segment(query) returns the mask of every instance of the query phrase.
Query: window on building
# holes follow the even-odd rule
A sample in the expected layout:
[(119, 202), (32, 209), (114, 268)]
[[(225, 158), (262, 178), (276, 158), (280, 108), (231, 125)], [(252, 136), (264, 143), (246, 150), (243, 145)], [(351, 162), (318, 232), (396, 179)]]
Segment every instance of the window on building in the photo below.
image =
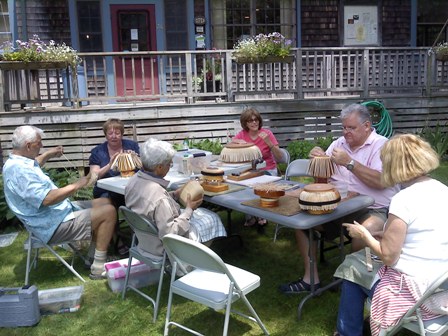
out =
[[(430, 7), (426, 1), (418, 1), (417, 22), (417, 46), (432, 46), (444, 26), (447, 19), (448, 7), (448, 2), (445, 0), (432, 0)], [(445, 27), (440, 36), (437, 43), (448, 41), (448, 27)]]
[(101, 28), (100, 1), (78, 1), (77, 4), (78, 20), (79, 42), (79, 51), (84, 52), (96, 52), (103, 51), (102, 30)]
[(211, 0), (211, 13), (212, 39), (213, 47), (219, 49), (232, 49), (237, 42), (245, 37), (254, 36), (261, 33), (279, 32), (289, 39), (296, 40), (295, 32), (296, 22), (296, 9), (294, 5), (295, 1), (291, 0)]
[(12, 35), (10, 25), (9, 15), (8, 8), (8, 0), (0, 0), (0, 16), (1, 14), (0, 21), (0, 45), (1, 45), (7, 41), (12, 42)]
[(189, 50), (188, 42), (187, 11), (187, 1), (169, 0), (165, 0), (165, 14), (166, 42), (166, 50)]

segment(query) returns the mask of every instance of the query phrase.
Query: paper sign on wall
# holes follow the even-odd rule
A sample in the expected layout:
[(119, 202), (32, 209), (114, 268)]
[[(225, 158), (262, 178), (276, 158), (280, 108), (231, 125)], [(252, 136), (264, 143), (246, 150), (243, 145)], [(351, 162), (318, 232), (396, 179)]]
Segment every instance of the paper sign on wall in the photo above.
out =
[(132, 29), (130, 30), (131, 34), (131, 40), (138, 40), (138, 29)]

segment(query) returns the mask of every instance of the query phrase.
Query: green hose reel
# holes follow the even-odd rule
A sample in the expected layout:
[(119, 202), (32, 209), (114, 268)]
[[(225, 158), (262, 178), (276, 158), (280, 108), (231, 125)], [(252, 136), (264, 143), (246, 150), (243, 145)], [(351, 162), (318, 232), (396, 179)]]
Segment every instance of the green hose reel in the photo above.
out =
[(367, 107), (373, 109), (374, 114), (379, 113), (377, 118), (372, 114), (372, 120), (378, 119), (378, 123), (373, 121), (373, 126), (376, 130), (377, 133), (385, 137), (390, 138), (393, 134), (393, 127), (391, 118), (387, 110), (381, 102), (375, 101), (368, 101), (361, 104)]

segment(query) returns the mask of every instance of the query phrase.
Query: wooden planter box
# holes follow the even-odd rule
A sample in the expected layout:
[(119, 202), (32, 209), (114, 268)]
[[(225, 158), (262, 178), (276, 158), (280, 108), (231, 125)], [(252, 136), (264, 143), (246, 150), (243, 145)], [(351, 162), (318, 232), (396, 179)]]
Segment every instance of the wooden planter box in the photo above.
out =
[(3, 70), (41, 70), (58, 69), (62, 69), (67, 68), (69, 64), (66, 62), (51, 62), (35, 61), (31, 62), (13, 61), (0, 61), (0, 69)]
[(238, 64), (242, 64), (261, 63), (293, 63), (295, 59), (294, 55), (289, 55), (284, 57), (276, 56), (268, 56), (263, 58), (255, 59), (246, 58), (240, 57), (235, 58), (235, 62)]

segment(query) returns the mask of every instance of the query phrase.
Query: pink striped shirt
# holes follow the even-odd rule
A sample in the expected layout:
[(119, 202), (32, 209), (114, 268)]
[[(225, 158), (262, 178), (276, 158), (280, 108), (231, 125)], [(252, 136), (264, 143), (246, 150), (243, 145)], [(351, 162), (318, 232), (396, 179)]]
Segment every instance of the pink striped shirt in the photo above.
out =
[[(381, 279), (375, 290), (372, 300), (370, 324), (372, 336), (378, 336), (381, 329), (386, 329), (397, 324), (400, 319), (420, 298), (426, 289), (424, 284), (420, 283), (416, 279), (387, 266), (382, 266), (378, 272), (378, 275)], [(433, 313), (423, 305), (421, 310), (423, 321), (441, 316)]]

